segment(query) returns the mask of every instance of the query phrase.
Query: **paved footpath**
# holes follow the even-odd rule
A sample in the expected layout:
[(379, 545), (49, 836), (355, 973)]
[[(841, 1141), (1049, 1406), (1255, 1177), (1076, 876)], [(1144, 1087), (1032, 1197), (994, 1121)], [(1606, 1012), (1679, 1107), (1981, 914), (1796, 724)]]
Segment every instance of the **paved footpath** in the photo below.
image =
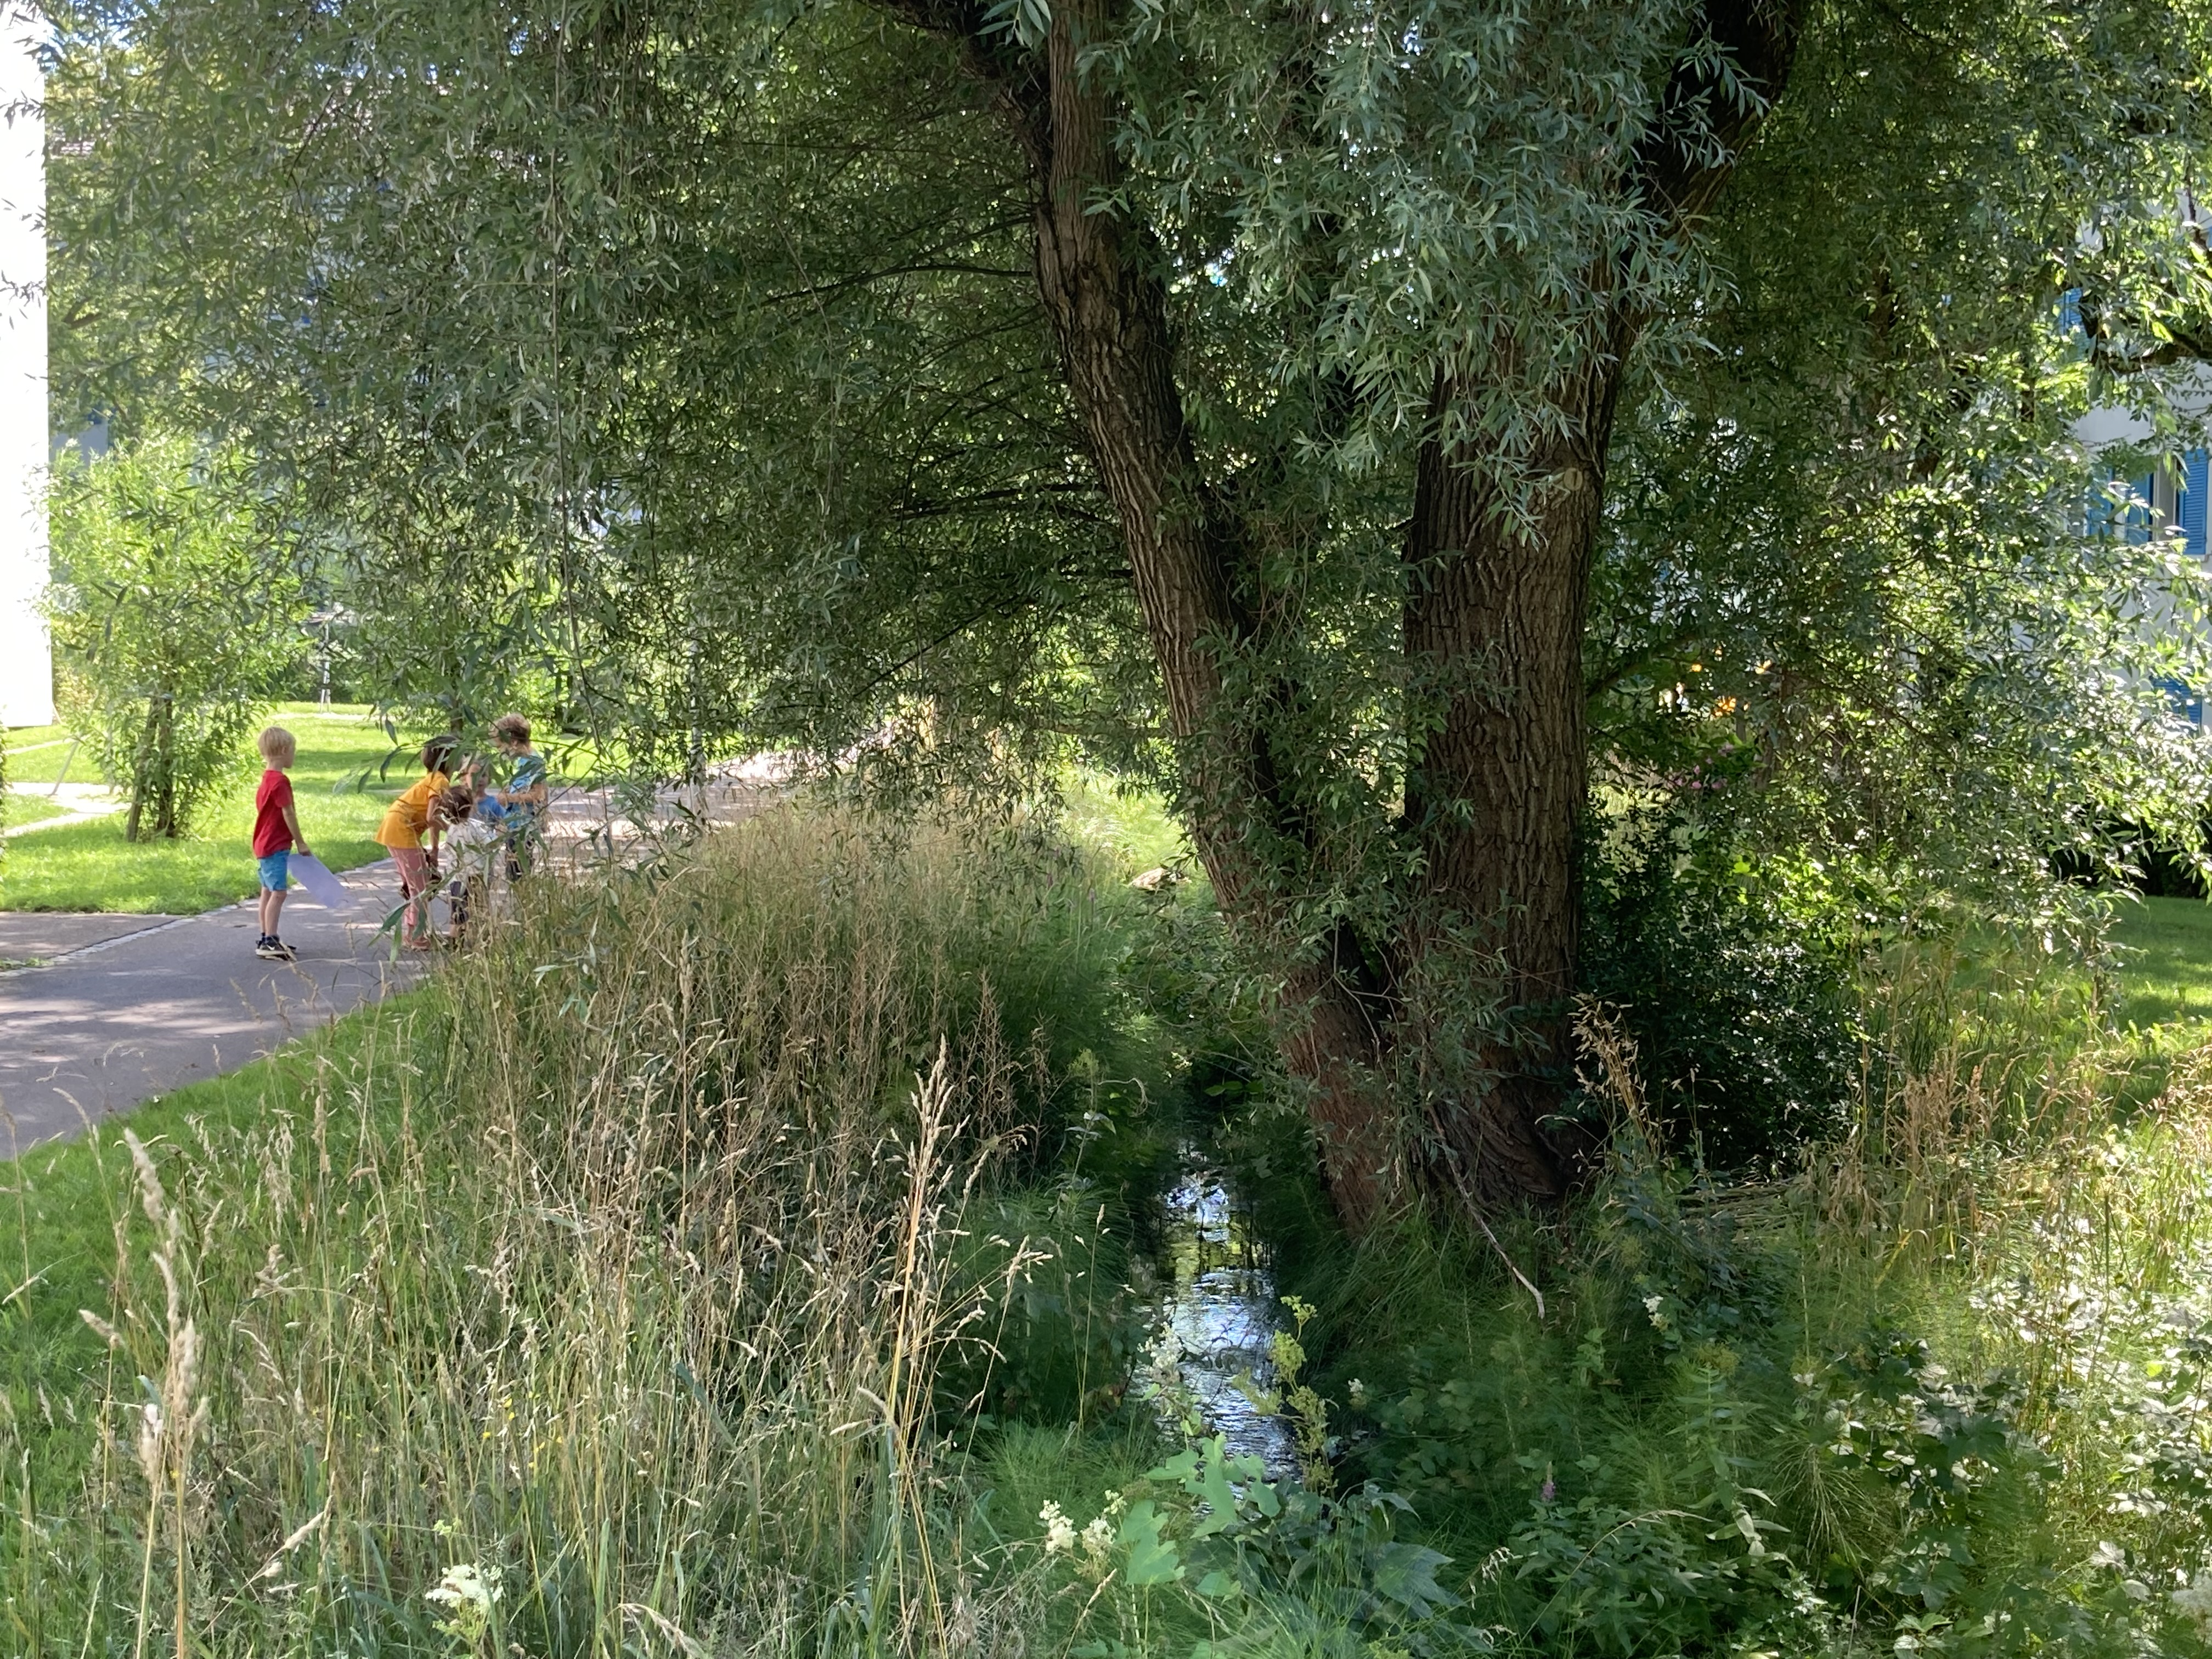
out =
[[(395, 868), (386, 860), (343, 875), (352, 901), (342, 912), (323, 911), (295, 890), (283, 915), (283, 937), (300, 951), (296, 963), (264, 963), (251, 954), (257, 923), (253, 901), (185, 918), (0, 912), (0, 1161), (187, 1084), (230, 1072), (347, 1012), (420, 981), (425, 960), (411, 954), (392, 961), (390, 935), (376, 936), (399, 897)], [(637, 843), (635, 829), (611, 820), (604, 793), (568, 790), (556, 796), (547, 815), (545, 868), (560, 874), (628, 857)], [(653, 817), (668, 823), (681, 814), (718, 825), (742, 819), (781, 793), (787, 767), (769, 756), (720, 769), (704, 789), (661, 790)], [(445, 907), (437, 903), (432, 923), (442, 928)]]
[(251, 954), (258, 924), (252, 901), (187, 918), (0, 913), (0, 961), (45, 958), (37, 965), (0, 971), (0, 1158), (64, 1135), (183, 1085), (227, 1073), (357, 1006), (415, 982), (423, 970), (419, 958), (391, 961), (390, 936), (374, 937), (398, 897), (397, 875), (388, 860), (343, 874), (351, 902), (336, 913), (309, 904), (295, 891), (283, 914), (283, 935), (300, 952), (296, 963), (266, 963)]

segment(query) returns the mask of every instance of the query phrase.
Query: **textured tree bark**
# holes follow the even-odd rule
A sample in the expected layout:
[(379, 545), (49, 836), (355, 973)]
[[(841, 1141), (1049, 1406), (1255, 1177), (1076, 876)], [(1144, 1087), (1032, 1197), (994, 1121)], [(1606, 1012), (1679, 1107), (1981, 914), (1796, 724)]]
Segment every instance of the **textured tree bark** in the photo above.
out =
[[(1641, 320), (1620, 311), (1580, 383), (1562, 393), (1563, 438), (1511, 469), (1545, 482), (1532, 521), (1513, 529), (1496, 510), (1494, 458), (1425, 445), (1405, 551), (1410, 586), (1403, 624), (1412, 681), (1437, 716), (1409, 772), (1404, 831), (1422, 856), (1403, 936), (1376, 951), (1341, 924), (1321, 950), (1286, 952), (1285, 1060), (1304, 1086), (1339, 1217), (1357, 1235), (1406, 1200), (1411, 1185), (1387, 1076), (1435, 1073), (1419, 1051), (1448, 1003), (1470, 1007), (1487, 991), (1521, 1014), (1518, 1031), (1492, 1032), (1466, 1076), (1445, 1075), (1431, 1123), (1455, 1189), (1486, 1208), (1558, 1195), (1565, 1174), (1539, 1121), (1556, 1097), (1576, 954), (1575, 836), (1584, 791), (1583, 635), (1587, 586), (1603, 504), (1604, 462), (1626, 356)], [(1037, 285), (1103, 484), (1119, 515), (1133, 583), (1184, 758), (1186, 805), (1195, 843), (1225, 909), (1264, 938), (1291, 940), (1282, 848), (1299, 846), (1305, 822), (1270, 745), (1266, 709), (1224, 696), (1223, 660), (1255, 639), (1247, 528), (1200, 466), (1182, 401), (1163, 283), (1146, 232), (1098, 202), (1117, 180), (1108, 91), (1077, 73), (1077, 46), (1109, 0), (1055, 0), (1042, 59), (1012, 45), (981, 0), (878, 0), (886, 9), (954, 40), (1021, 143), (1035, 177)], [(1787, 76), (1806, 0), (1705, 0), (1686, 21), (1686, 50), (1668, 89), (1668, 109), (1714, 109), (1692, 140), (1656, 129), (1638, 149), (1632, 188), (1679, 227), (1703, 214), (1763, 109), (1716, 77), (1711, 46), (1721, 47), (1743, 84), (1774, 96)], [(1439, 380), (1437, 414), (1465, 390)]]
[[(1227, 910), (1263, 934), (1280, 932), (1279, 893), (1254, 848), (1255, 841), (1284, 836), (1294, 811), (1284, 799), (1257, 710), (1224, 706), (1219, 656), (1250, 641), (1257, 623), (1238, 580), (1250, 562), (1243, 526), (1199, 466), (1176, 379), (1176, 354), (1161, 279), (1145, 245), (1115, 213), (1092, 210), (1094, 194), (1115, 180), (1109, 103), (1078, 75), (1075, 46), (1090, 13), (1081, 4), (1055, 7), (1046, 49), (1047, 88), (1030, 143), (1039, 176), (1036, 244), (1039, 287), (1103, 483), (1120, 518), (1134, 586), (1167, 695), (1172, 727), (1184, 750), (1186, 791), (1197, 849)], [(1292, 961), (1285, 977), (1285, 1060), (1304, 1089), (1335, 1206), (1349, 1228), (1362, 1232), (1400, 1199), (1403, 1183), (1395, 1134), (1375, 1082), (1382, 1061), (1382, 1036), (1352, 974), (1335, 959)]]
[[(1420, 853), (1427, 888), (1411, 912), (1402, 953), (1412, 985), (1458, 981), (1464, 996), (1496, 1002), (1504, 1024), (1485, 1036), (1463, 1073), (1440, 1077), (1431, 1115), (1438, 1155), (1456, 1164), (1451, 1184), (1486, 1206), (1559, 1194), (1565, 1172), (1539, 1121), (1559, 1097), (1577, 957), (1576, 842), (1585, 792), (1584, 693), (1582, 654), (1588, 586), (1602, 508), (1605, 458), (1630, 331), (1624, 322), (1568, 403), (1568, 434), (1528, 468), (1539, 490), (1529, 525), (1508, 519), (1481, 457), (1452, 453), (1433, 441), (1422, 449), (1405, 550), (1408, 568), (1403, 634), (1426, 739), (1409, 770), (1405, 827)], [(1447, 405), (1455, 389), (1442, 384), (1437, 401)]]
[[(1413, 907), (1400, 957), (1414, 995), (1453, 973), (1481, 983), (1505, 1016), (1460, 1074), (1431, 1089), (1431, 1132), (1456, 1190), (1486, 1207), (1558, 1196), (1571, 1170), (1542, 1128), (1570, 1071), (1568, 1006), (1577, 969), (1577, 834), (1585, 793), (1583, 636), (1589, 580), (1603, 512), (1605, 465), (1628, 358), (1645, 320), (1617, 302), (1580, 378), (1559, 399), (1559, 435), (1545, 449), (1508, 464), (1518, 483), (1536, 485), (1535, 506), (1522, 525), (1502, 511), (1489, 456), (1450, 450), (1434, 434), (1422, 446), (1405, 549), (1409, 586), (1403, 627), (1415, 697), (1409, 723), (1428, 732), (1409, 771), (1404, 827), (1422, 854), (1426, 890)], [(1709, 52), (1686, 49), (1670, 76), (1663, 118), (1638, 143), (1630, 179), (1636, 192), (1680, 233), (1706, 213), (1791, 71), (1806, 8), (1801, 0), (1707, 0), (1689, 16), (1684, 42), (1720, 47), (1758, 102), (1718, 83)], [(1440, 377), (1431, 413), (1440, 426), (1463, 389)], [(1674, 111), (1704, 109), (1704, 130), (1692, 137), (1672, 125)], [(1616, 272), (1600, 266), (1590, 273), (1598, 291), (1611, 291)]]

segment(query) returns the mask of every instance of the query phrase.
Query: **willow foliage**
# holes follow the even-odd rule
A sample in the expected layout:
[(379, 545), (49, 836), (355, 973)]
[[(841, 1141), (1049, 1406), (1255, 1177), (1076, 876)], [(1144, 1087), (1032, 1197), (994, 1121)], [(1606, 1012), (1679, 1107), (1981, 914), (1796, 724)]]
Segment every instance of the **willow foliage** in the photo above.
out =
[[(1291, 1068), (1313, 1085), (1316, 1122), (1347, 1214), (1374, 1214), (1404, 1158), (1437, 1157), (1488, 1196), (1555, 1189), (1539, 1128), (1561, 1074), (1559, 1000), (1575, 983), (1575, 848), (1594, 756), (1610, 799), (1705, 821), (1848, 878), (1858, 904), (1961, 891), (2015, 915), (2048, 906), (2054, 854), (2103, 857), (2119, 822), (2193, 840), (2209, 780), (2160, 684), (2206, 684), (2196, 574), (2164, 538), (2093, 532), (2096, 481), (2195, 441), (2212, 270), (2189, 181), (2209, 139), (2203, 0), (1612, 0), (1581, 6), (1439, 0), (881, 1), (539, 0), (501, 9), (394, 0), (107, 0), (63, 7), (52, 89), (62, 377), (77, 401), (132, 412), (181, 398), (347, 529), (355, 598), (394, 700), (478, 711), (526, 686), (656, 768), (773, 742), (866, 755), (892, 776), (1006, 769), (1085, 752), (1170, 783), (1225, 904), (1284, 966)], [(2074, 422), (2114, 402), (2148, 417), (2149, 444), (2115, 459), (2085, 454)]]

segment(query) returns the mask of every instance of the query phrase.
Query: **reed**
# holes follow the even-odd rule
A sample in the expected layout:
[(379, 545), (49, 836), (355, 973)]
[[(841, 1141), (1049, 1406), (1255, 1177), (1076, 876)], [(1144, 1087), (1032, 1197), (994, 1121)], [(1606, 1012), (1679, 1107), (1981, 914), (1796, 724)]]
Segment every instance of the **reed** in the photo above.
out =
[[(21, 1422), (0, 1428), (0, 1470), (15, 1465), (3, 1550), (9, 1651), (30, 1654), (606, 1656), (1018, 1651), (1037, 1583), (986, 1530), (947, 1444), (939, 1375), (993, 1330), (993, 1285), (961, 1271), (963, 1212), (1054, 1108), (1051, 1030), (1013, 1028), (983, 967), (1011, 932), (1081, 933), (1081, 872), (932, 831), (888, 842), (851, 821), (791, 811), (757, 819), (663, 872), (538, 893), (505, 936), (455, 963), (430, 994), (248, 1121), (130, 1148), (102, 1172), (116, 1197), (112, 1300), (83, 1316), (106, 1356), (85, 1398), (98, 1428), (70, 1486), (33, 1486)], [(1017, 1239), (992, 1255), (1000, 1291), (1051, 1247)], [(1070, 981), (1069, 1008), (1097, 993)]]

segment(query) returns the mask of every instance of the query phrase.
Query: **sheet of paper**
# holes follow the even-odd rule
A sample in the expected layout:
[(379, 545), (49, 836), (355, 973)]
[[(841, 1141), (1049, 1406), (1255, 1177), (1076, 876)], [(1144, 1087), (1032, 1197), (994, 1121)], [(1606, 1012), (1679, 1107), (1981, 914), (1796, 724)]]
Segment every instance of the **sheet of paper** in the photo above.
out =
[(319, 860), (309, 855), (294, 853), (288, 862), (293, 885), (302, 890), (309, 901), (325, 908), (335, 909), (344, 908), (351, 897), (337, 878)]

